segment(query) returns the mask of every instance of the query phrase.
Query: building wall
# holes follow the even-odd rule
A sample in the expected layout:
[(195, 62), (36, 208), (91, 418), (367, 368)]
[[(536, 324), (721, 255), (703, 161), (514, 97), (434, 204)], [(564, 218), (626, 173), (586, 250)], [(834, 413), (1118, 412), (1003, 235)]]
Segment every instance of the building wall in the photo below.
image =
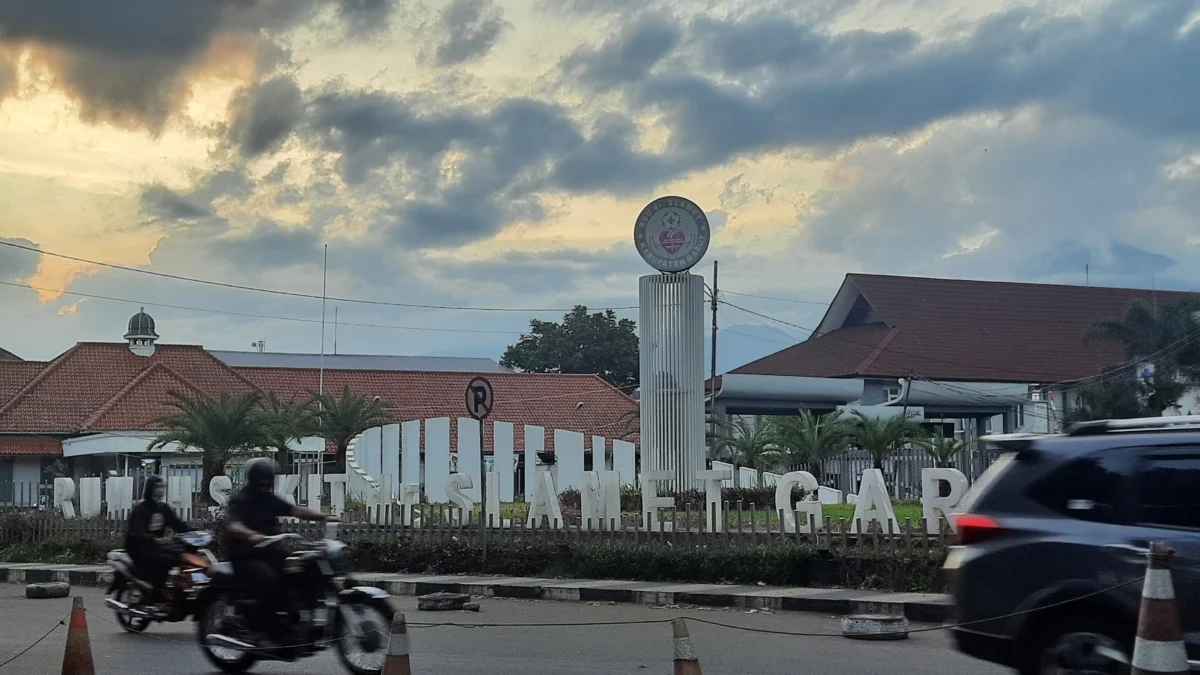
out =
[(12, 480), (15, 482), (38, 482), (41, 478), (41, 473), (42, 459), (36, 456), (30, 457), (22, 457), (18, 456), (13, 458)]

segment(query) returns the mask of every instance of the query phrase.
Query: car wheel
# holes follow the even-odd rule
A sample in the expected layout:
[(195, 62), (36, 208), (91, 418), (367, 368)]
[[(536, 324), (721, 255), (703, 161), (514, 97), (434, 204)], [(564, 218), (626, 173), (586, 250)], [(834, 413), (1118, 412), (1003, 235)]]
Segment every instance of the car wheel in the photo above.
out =
[(1120, 622), (1101, 615), (1072, 614), (1051, 619), (1038, 634), (1027, 667), (1022, 669), (1023, 675), (1061, 675), (1083, 673), (1093, 675), (1129, 675), (1134, 633), (1134, 629)]

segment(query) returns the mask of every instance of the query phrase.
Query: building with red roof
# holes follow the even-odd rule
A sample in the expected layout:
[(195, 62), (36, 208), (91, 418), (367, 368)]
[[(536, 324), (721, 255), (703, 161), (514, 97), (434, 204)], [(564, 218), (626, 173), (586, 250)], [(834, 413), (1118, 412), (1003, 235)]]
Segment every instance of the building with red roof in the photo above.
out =
[(305, 399), (323, 385), (325, 391), (341, 392), (347, 387), (355, 393), (389, 402), (395, 422), (440, 417), (465, 417), (464, 391), (472, 377), (485, 374), (493, 385), (496, 402), (490, 419), (622, 438), (637, 430), (629, 421), (638, 404), (631, 397), (594, 375), (515, 373), (490, 360), (435, 357), (331, 356), (209, 351), (198, 345), (159, 344), (152, 317), (141, 311), (131, 319), (124, 343), (81, 342), (49, 362), (0, 360), (0, 486), (15, 481), (38, 481), (43, 464), (62, 457), (76, 476), (126, 470), (126, 461), (180, 453), (146, 453), (146, 446), (160, 427), (156, 420), (175, 411), (165, 404), (171, 391), (210, 395), (272, 392), (282, 400)]
[(1057, 428), (1080, 387), (1107, 367), (1125, 361), (1120, 344), (1084, 340), (1089, 328), (1102, 321), (1120, 319), (1135, 300), (1158, 305), (1200, 300), (1200, 294), (1140, 289), (961, 280), (848, 273), (818, 326), (807, 340), (730, 371), (717, 380), (717, 414), (788, 414), (800, 407), (825, 412), (843, 406), (907, 406), (920, 409), (926, 419), (967, 420), (979, 431), (1049, 431)]

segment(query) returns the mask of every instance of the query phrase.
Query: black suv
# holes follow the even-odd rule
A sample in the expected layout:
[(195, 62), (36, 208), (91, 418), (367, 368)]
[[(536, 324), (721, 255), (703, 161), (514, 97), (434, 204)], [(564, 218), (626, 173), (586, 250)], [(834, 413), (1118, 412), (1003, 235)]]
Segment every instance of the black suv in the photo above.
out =
[(1064, 434), (1044, 436), (999, 436), (986, 439), (1004, 453), (971, 488), (956, 514), (957, 540), (945, 563), (957, 613), (953, 634), (958, 648), (969, 655), (1018, 669), (1022, 673), (1128, 673), (1149, 541), (1164, 541), (1175, 550), (1172, 574), (1191, 670), (1200, 672), (1200, 417), (1168, 417), (1081, 424)]

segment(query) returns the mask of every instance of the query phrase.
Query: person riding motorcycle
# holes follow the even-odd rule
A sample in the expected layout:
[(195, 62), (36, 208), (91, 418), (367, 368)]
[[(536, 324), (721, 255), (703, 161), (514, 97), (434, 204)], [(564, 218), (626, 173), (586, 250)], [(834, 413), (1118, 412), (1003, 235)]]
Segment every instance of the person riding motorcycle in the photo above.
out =
[(227, 508), (226, 548), (235, 575), (256, 593), (258, 599), (256, 617), (250, 620), (267, 633), (269, 640), (277, 645), (282, 645), (285, 626), (277, 619), (277, 613), (283, 610), (282, 569), (286, 554), (274, 548), (255, 548), (266, 537), (279, 534), (278, 517), (293, 517), (303, 520), (323, 522), (333, 520), (330, 516), (288, 503), (274, 493), (274, 482), (279, 469), (275, 461), (265, 458), (256, 458), (242, 467), (246, 478), (245, 486), (230, 499)]
[(171, 568), (178, 563), (180, 553), (166, 547), (172, 540), (166, 536), (167, 527), (177, 534), (187, 531), (187, 525), (177, 517), (173, 510), (165, 502), (166, 490), (163, 480), (155, 475), (150, 475), (146, 481), (142, 500), (130, 512), (124, 546), (134, 563), (142, 579), (152, 585), (152, 592), (142, 595), (142, 604), (149, 605), (158, 602)]

